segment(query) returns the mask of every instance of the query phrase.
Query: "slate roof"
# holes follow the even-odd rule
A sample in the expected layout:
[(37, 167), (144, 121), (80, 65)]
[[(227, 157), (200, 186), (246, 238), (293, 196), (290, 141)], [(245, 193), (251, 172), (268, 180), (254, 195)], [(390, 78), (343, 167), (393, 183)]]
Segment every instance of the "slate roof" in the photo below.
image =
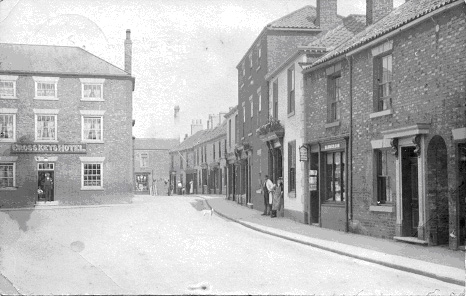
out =
[(189, 137), (185, 140), (177, 145), (178, 146), (173, 147), (170, 151), (171, 152), (181, 151), (193, 148), (195, 146), (201, 142), (202, 138), (205, 134), (209, 132), (209, 130), (202, 130), (197, 132), (193, 135)]
[(451, 3), (463, 1), (464, 0), (410, 0), (399, 6), (386, 16), (375, 23), (367, 27), (352, 38), (344, 42), (328, 53), (319, 59), (311, 66), (304, 69), (305, 70), (310, 68), (355, 49), (360, 46), (397, 29), (429, 13), (439, 9)]
[(8, 71), (29, 73), (34, 72), (62, 74), (121, 76), (132, 77), (127, 72), (111, 64), (83, 49), (78, 47), (62, 46), (40, 45), (0, 43), (0, 71)]
[(171, 149), (177, 145), (178, 143), (179, 145), (179, 140), (177, 139), (154, 138), (153, 138), (136, 138), (134, 141), (134, 150), (167, 150)]
[(308, 5), (302, 8), (292, 12), (274, 21), (267, 25), (267, 27), (276, 28), (298, 28), (315, 29), (319, 29), (319, 26), (315, 24), (316, 16), (316, 8), (312, 6)]
[(207, 142), (211, 140), (215, 139), (224, 135), (226, 135), (226, 125), (227, 121), (225, 119), (221, 124), (212, 130), (211, 130), (207, 133), (205, 135), (202, 140), (204, 140), (201, 142)]

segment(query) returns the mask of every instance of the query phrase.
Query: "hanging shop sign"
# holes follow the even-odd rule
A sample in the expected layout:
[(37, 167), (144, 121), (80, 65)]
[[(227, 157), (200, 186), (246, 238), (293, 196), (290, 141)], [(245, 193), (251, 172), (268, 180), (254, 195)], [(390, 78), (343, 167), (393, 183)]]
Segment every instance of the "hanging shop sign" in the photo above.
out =
[(317, 189), (317, 177), (318, 171), (316, 170), (309, 170), (309, 190), (312, 191), (316, 191)]
[(304, 145), (300, 147), (299, 148), (300, 161), (308, 161), (308, 150), (307, 146)]
[(11, 153), (25, 153), (23, 154), (32, 153), (38, 153), (38, 154), (42, 153), (65, 154), (87, 154), (87, 149), (86, 144), (78, 143), (80, 144), (23, 144), (19, 144), (15, 143), (17, 144), (12, 144), (11, 149)]

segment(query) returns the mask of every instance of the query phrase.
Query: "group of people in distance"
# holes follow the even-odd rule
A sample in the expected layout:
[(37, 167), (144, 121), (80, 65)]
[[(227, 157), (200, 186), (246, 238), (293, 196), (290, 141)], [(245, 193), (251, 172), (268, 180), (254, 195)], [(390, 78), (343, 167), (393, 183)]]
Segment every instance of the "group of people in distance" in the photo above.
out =
[(262, 189), (264, 197), (264, 201), (265, 209), (263, 214), (261, 214), (265, 216), (269, 214), (272, 218), (277, 217), (277, 211), (281, 210), (282, 204), (283, 186), (283, 178), (281, 177), (278, 178), (276, 184), (275, 184), (270, 180), (268, 175), (266, 175), (265, 180), (263, 184)]

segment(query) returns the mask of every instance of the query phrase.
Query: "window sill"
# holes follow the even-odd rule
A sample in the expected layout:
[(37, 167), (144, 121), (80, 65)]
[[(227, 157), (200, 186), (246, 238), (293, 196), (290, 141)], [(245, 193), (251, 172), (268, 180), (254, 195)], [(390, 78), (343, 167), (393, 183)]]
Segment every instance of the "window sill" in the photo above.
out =
[(3, 187), (5, 188), (0, 188), (0, 191), (14, 191), (18, 189), (18, 187)]
[(81, 187), (81, 191), (104, 191), (104, 188), (89, 188)]
[(372, 212), (382, 212), (393, 213), (394, 211), (394, 206), (390, 205), (371, 205), (369, 209)]
[(102, 99), (93, 99), (85, 98), (81, 98), (81, 101), (90, 102), (103, 102), (106, 100)]
[(15, 97), (1, 97), (0, 95), (0, 99), (12, 100), (16, 100), (19, 98)]
[(37, 140), (37, 139), (33, 142), (36, 143), (57, 143), (60, 141), (56, 140), (50, 140), (44, 139), (46, 140)]
[(82, 143), (91, 144), (103, 144), (106, 142), (102, 141), (96, 141), (86, 140), (82, 140)]
[(34, 96), (34, 100), (52, 101), (57, 101), (60, 99), (57, 97), (40, 97), (36, 96), (35, 98)]
[(338, 120), (339, 121), (335, 121), (330, 123), (326, 123), (325, 126), (326, 129), (329, 128), (340, 126), (340, 121)]
[(382, 111), (371, 113), (370, 116), (371, 119), (385, 116), (392, 115), (393, 113), (393, 109), (387, 109)]
[(295, 115), (295, 111), (291, 111), (293, 112), (288, 113), (288, 118), (289, 118)]
[(0, 143), (12, 143), (16, 142), (16, 139), (12, 138), (7, 138), (9, 139), (0, 139)]
[(320, 205), (324, 206), (333, 207), (345, 207), (345, 203), (344, 201), (340, 202), (325, 201)]

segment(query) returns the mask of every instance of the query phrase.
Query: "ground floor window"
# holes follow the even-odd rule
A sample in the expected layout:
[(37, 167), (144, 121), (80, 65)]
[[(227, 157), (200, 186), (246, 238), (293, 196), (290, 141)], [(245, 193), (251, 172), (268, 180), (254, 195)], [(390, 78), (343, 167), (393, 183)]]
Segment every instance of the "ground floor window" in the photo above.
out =
[(326, 153), (325, 170), (326, 197), (326, 201), (343, 202), (344, 200), (345, 188), (345, 151), (339, 151), (337, 152), (332, 152)]
[(15, 186), (15, 163), (0, 163), (0, 188), (10, 188)]
[(82, 166), (82, 185), (83, 189), (103, 189), (103, 184), (102, 163), (83, 163)]
[(382, 204), (389, 203), (393, 202), (393, 196), (395, 193), (396, 184), (395, 186), (396, 175), (395, 162), (396, 160), (394, 155), (388, 150), (375, 150), (375, 161), (377, 178), (376, 183), (376, 190), (373, 191), (377, 193), (377, 204)]
[(149, 189), (149, 187), (148, 174), (136, 174), (136, 190), (139, 191), (148, 191)]

